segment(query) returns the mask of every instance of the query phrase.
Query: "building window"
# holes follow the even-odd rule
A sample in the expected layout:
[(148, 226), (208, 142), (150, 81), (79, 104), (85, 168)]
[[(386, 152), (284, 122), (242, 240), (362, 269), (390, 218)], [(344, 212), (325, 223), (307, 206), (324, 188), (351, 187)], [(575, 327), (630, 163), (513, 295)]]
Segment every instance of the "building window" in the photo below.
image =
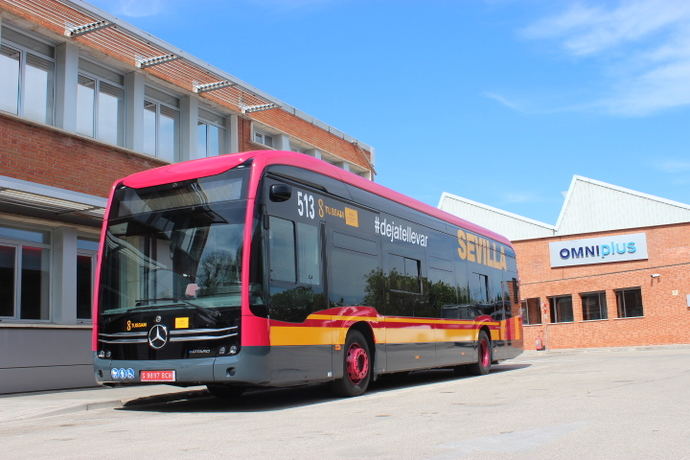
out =
[(594, 292), (592, 293), (584, 293), (579, 296), (581, 296), (583, 319), (584, 321), (593, 320), (598, 320), (607, 319), (607, 306), (605, 292)]
[(223, 117), (203, 109), (199, 109), (199, 117), (197, 123), (197, 144), (196, 151), (192, 153), (191, 158), (201, 158), (220, 155), (223, 151), (225, 139), (225, 134), (224, 121)]
[(293, 139), (290, 139), (289, 142), (290, 147), (289, 147), (291, 151), (305, 154), (309, 154), (309, 152), (314, 149), (298, 142)]
[(49, 235), (44, 232), (17, 229), (6, 227), (0, 227), (0, 317), (25, 320), (49, 320)]
[(522, 311), (523, 323), (527, 325), (534, 324), (541, 324), (542, 322), (541, 312), (540, 305), (540, 298), (530, 298), (522, 301)]
[(616, 290), (617, 310), (619, 318), (634, 317), (639, 317), (643, 316), (643, 307), (641, 293), (641, 289), (639, 288), (633, 288)]
[(124, 99), (123, 78), (117, 74), (87, 61), (80, 60), (80, 73), (78, 78), (77, 101), (77, 121), (76, 132), (109, 143), (122, 146), (124, 142)]
[(168, 162), (174, 162), (177, 157), (179, 146), (179, 100), (174, 97), (160, 91), (147, 87), (145, 88), (146, 96), (144, 103), (144, 152)]
[(8, 112), (36, 121), (49, 124), (53, 123), (54, 49), (50, 46), (7, 28), (2, 27), (2, 38), (3, 44), (0, 48), (0, 110)]
[(573, 320), (572, 297), (571, 295), (567, 295), (563, 296), (549, 297), (550, 315), (551, 323), (572, 322)]
[(254, 134), (254, 142), (264, 145), (271, 148), (275, 147), (275, 140), (273, 135), (255, 129)]
[(91, 320), (92, 314), (93, 285), (95, 272), (95, 261), (98, 245), (97, 241), (78, 238), (77, 243), (77, 258), (76, 263), (77, 275), (76, 314), (77, 320)]

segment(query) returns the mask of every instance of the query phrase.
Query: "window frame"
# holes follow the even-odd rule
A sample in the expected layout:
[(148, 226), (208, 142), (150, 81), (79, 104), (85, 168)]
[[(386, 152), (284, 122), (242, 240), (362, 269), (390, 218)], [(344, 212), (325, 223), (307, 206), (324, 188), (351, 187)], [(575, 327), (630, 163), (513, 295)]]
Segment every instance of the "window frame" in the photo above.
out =
[[(544, 324), (544, 320), (542, 312), (541, 303), (541, 297), (533, 297), (531, 298), (526, 298), (520, 302), (522, 311), (523, 321), (523, 325), (540, 325)], [(536, 300), (536, 310), (538, 313), (538, 322), (532, 322), (531, 316), (529, 312), (529, 300)]]
[[(198, 130), (200, 125), (205, 125), (206, 137), (205, 148), (205, 152), (196, 151), (191, 155), (191, 159), (205, 158), (222, 155), (226, 145), (227, 133), (227, 129), (225, 125), (225, 116), (204, 108), (200, 107), (198, 111), (196, 129)], [(209, 127), (216, 127), (219, 131), (218, 147), (219, 151), (216, 153), (209, 153), (208, 130)], [(209, 115), (220, 119), (214, 122)], [(197, 148), (199, 145), (199, 140), (197, 139)]]
[[(55, 121), (55, 88), (56, 70), (55, 45), (40, 39), (32, 35), (28, 35), (23, 31), (16, 30), (3, 24), (2, 29), (7, 28), (19, 36), (24, 36), (29, 41), (35, 41), (44, 45), (53, 50), (53, 56), (47, 55), (40, 51), (27, 45), (21, 44), (9, 38), (2, 37), (0, 40), (0, 46), (8, 48), (19, 53), (19, 63), (16, 102), (17, 109), (16, 113), (4, 111), (6, 113), (12, 113), (17, 116), (48, 125), (54, 125)], [(42, 120), (27, 117), (25, 113), (25, 108), (26, 96), (25, 92), (26, 80), (26, 68), (29, 53), (39, 58), (50, 62), (52, 66), (48, 76), (48, 82), (46, 106), (46, 119)]]
[[(146, 150), (146, 146), (141, 150), (145, 154), (170, 163), (178, 161), (180, 155), (181, 139), (181, 119), (182, 111), (180, 105), (180, 97), (166, 92), (154, 87), (146, 86), (149, 91), (148, 95), (145, 88), (145, 94), (143, 100), (144, 103), (142, 109), (145, 117), (147, 103), (155, 105), (154, 134), (154, 152), (152, 153)], [(176, 111), (175, 125), (173, 141), (174, 146), (172, 154), (172, 158), (168, 159), (161, 156), (161, 107)], [(160, 97), (156, 93), (176, 101), (176, 105), (165, 101)], [(147, 136), (146, 127), (146, 122), (144, 118), (144, 122), (143, 135)]]
[[(97, 251), (79, 247), (79, 240), (92, 241), (84, 238), (78, 238), (76, 257), (89, 257), (91, 260), (90, 294), (90, 316), (93, 308), (94, 288), (96, 273)], [(91, 324), (93, 320), (92, 316), (88, 318), (79, 317), (78, 300), (78, 296), (79, 292), (78, 287), (78, 275), (75, 284), (76, 299), (75, 306), (75, 317), (78, 324)]]
[[(16, 239), (4, 237), (0, 237), (0, 246), (13, 247), (14, 253), (13, 316), (0, 316), (3, 321), (29, 323), (49, 323), (52, 319), (53, 314), (52, 307), (52, 289), (53, 275), (51, 270), (53, 257), (49, 231), (35, 229), (21, 228), (4, 225), (0, 225), (3, 227), (39, 233), (43, 233), (46, 236), (48, 243)], [(46, 274), (48, 278), (46, 292), (41, 292), (46, 298), (48, 314), (46, 318), (22, 318), (21, 306), (22, 298), (22, 282), (23, 260), (22, 262), (23, 249), (25, 246), (45, 250), (46, 257), (45, 266), (47, 267)]]
[[(608, 320), (608, 304), (606, 298), (606, 291), (592, 291), (588, 292), (579, 293), (581, 306), (582, 316), (583, 321), (597, 321)], [(587, 296), (592, 296), (597, 295), (599, 301), (599, 305), (598, 303), (600, 317), (596, 318), (586, 318), (586, 312), (585, 308), (584, 299)], [(603, 298), (603, 304), (601, 303)]]
[[(638, 318), (644, 317), (644, 305), (642, 297), (642, 290), (641, 286), (635, 286), (633, 287), (615, 289), (614, 291), (616, 295), (617, 319)], [(632, 316), (621, 316), (621, 310), (620, 299), (623, 298), (623, 311), (625, 312), (627, 309), (625, 305), (625, 299), (624, 294), (629, 291), (639, 291), (639, 297), (641, 314)]]
[[(82, 76), (90, 79), (94, 81), (94, 95), (92, 103), (93, 114), (91, 122), (92, 134), (86, 134), (77, 130), (75, 125), (75, 133), (89, 137), (102, 142), (121, 147), (124, 147), (126, 135), (126, 90), (124, 84), (116, 82), (111, 79), (106, 78), (88, 70), (84, 69), (80, 66), (78, 70), (78, 78)], [(101, 83), (105, 83), (122, 90), (122, 96), (120, 108), (120, 113), (118, 113), (118, 120), (119, 124), (117, 137), (117, 141), (114, 145), (109, 141), (99, 137), (99, 117), (100, 91)], [(76, 109), (79, 110), (78, 99), (76, 103)]]
[[(574, 323), (574, 314), (573, 307), (572, 294), (564, 294), (562, 295), (551, 296), (547, 297), (549, 302), (549, 314), (550, 324), (567, 323)], [(570, 314), (572, 319), (568, 321), (559, 320), (558, 316), (558, 308), (557, 299), (568, 298), (570, 299)]]
[[(265, 130), (267, 129), (258, 128), (252, 124), (252, 136), (251, 141), (256, 144), (260, 145), (272, 150), (276, 150), (275, 142), (278, 134), (271, 131)], [(271, 144), (265, 143), (264, 140), (257, 140), (257, 136), (261, 136), (263, 138), (267, 136), (271, 138)]]
[(314, 150), (314, 147), (311, 147), (296, 139), (289, 137), (289, 147), (291, 151), (308, 155), (310, 150)]

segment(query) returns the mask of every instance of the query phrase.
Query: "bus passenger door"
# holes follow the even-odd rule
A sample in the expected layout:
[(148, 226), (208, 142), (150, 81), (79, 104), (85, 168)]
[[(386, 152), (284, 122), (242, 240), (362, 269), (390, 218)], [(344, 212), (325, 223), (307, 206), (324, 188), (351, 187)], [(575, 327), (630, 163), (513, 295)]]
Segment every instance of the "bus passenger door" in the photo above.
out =
[[(332, 330), (319, 320), (309, 318), (313, 313), (325, 309), (324, 282), (324, 269), (322, 243), (323, 233), (321, 222), (314, 207), (318, 196), (308, 188), (268, 178), (265, 182), (267, 200), (264, 226), (267, 233), (267, 269), (264, 277), (268, 285), (271, 353), (272, 357), (272, 380), (277, 383), (290, 383), (328, 379), (332, 374)], [(280, 191), (280, 196), (271, 195), (271, 188)]]

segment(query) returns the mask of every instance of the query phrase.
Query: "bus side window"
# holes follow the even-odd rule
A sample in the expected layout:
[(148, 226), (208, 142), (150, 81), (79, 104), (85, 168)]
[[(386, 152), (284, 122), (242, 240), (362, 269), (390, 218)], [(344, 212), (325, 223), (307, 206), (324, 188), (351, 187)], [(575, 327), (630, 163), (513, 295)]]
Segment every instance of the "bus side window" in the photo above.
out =
[(387, 302), (385, 314), (389, 315), (408, 316), (428, 316), (427, 304), (423, 302), (420, 273), (421, 264), (419, 260), (393, 254), (386, 254), (386, 264), (388, 272), (388, 289)]
[(420, 272), (420, 261), (415, 259), (389, 254), (389, 273), (390, 289), (412, 293), (421, 293)]
[(471, 283), (470, 286), (470, 294), (473, 302), (480, 304), (484, 304), (488, 303), (489, 299), (489, 293), (488, 276), (484, 274), (473, 272), (470, 279)]
[(329, 251), (329, 302), (331, 307), (344, 306), (370, 306), (376, 308), (380, 308), (382, 304), (383, 285), (383, 277), (379, 265), (377, 242), (334, 231), (332, 235), (331, 247)]
[(297, 222), (298, 282), (304, 284), (321, 285), (321, 249), (318, 226)]
[(459, 318), (459, 314), (457, 312), (460, 307), (458, 304), (454, 276), (452, 271), (445, 269), (432, 267), (430, 266), (428, 272), (428, 287), (429, 301), (434, 314), (432, 316), (436, 317)]
[(271, 281), (282, 281), (294, 283), (296, 281), (295, 270), (295, 247), (294, 222), (273, 216), (269, 216), (269, 244), (270, 266), (270, 277)]
[(270, 215), (269, 220), (269, 259), (270, 281), (270, 317), (277, 320), (293, 322), (303, 322), (312, 312), (323, 308), (324, 303), (323, 291), (321, 285), (321, 261), (319, 226), (295, 222)]

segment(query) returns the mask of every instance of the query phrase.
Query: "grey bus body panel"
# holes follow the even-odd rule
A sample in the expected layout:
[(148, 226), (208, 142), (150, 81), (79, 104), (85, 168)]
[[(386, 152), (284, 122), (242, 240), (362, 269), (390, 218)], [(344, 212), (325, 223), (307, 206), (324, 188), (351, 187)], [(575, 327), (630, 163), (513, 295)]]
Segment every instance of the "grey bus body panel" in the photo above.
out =
[[(98, 358), (94, 352), (95, 377), (97, 382), (103, 384), (140, 384), (140, 371), (151, 370), (175, 370), (175, 381), (166, 383), (190, 385), (194, 384), (221, 383), (257, 386), (286, 386), (330, 380), (342, 376), (342, 361), (333, 360), (332, 345), (322, 346), (265, 346), (243, 347), (238, 355), (208, 358), (155, 360), (112, 360)], [(114, 369), (131, 369), (132, 378), (114, 378), (110, 372)], [(335, 369), (341, 369), (337, 376)]]

